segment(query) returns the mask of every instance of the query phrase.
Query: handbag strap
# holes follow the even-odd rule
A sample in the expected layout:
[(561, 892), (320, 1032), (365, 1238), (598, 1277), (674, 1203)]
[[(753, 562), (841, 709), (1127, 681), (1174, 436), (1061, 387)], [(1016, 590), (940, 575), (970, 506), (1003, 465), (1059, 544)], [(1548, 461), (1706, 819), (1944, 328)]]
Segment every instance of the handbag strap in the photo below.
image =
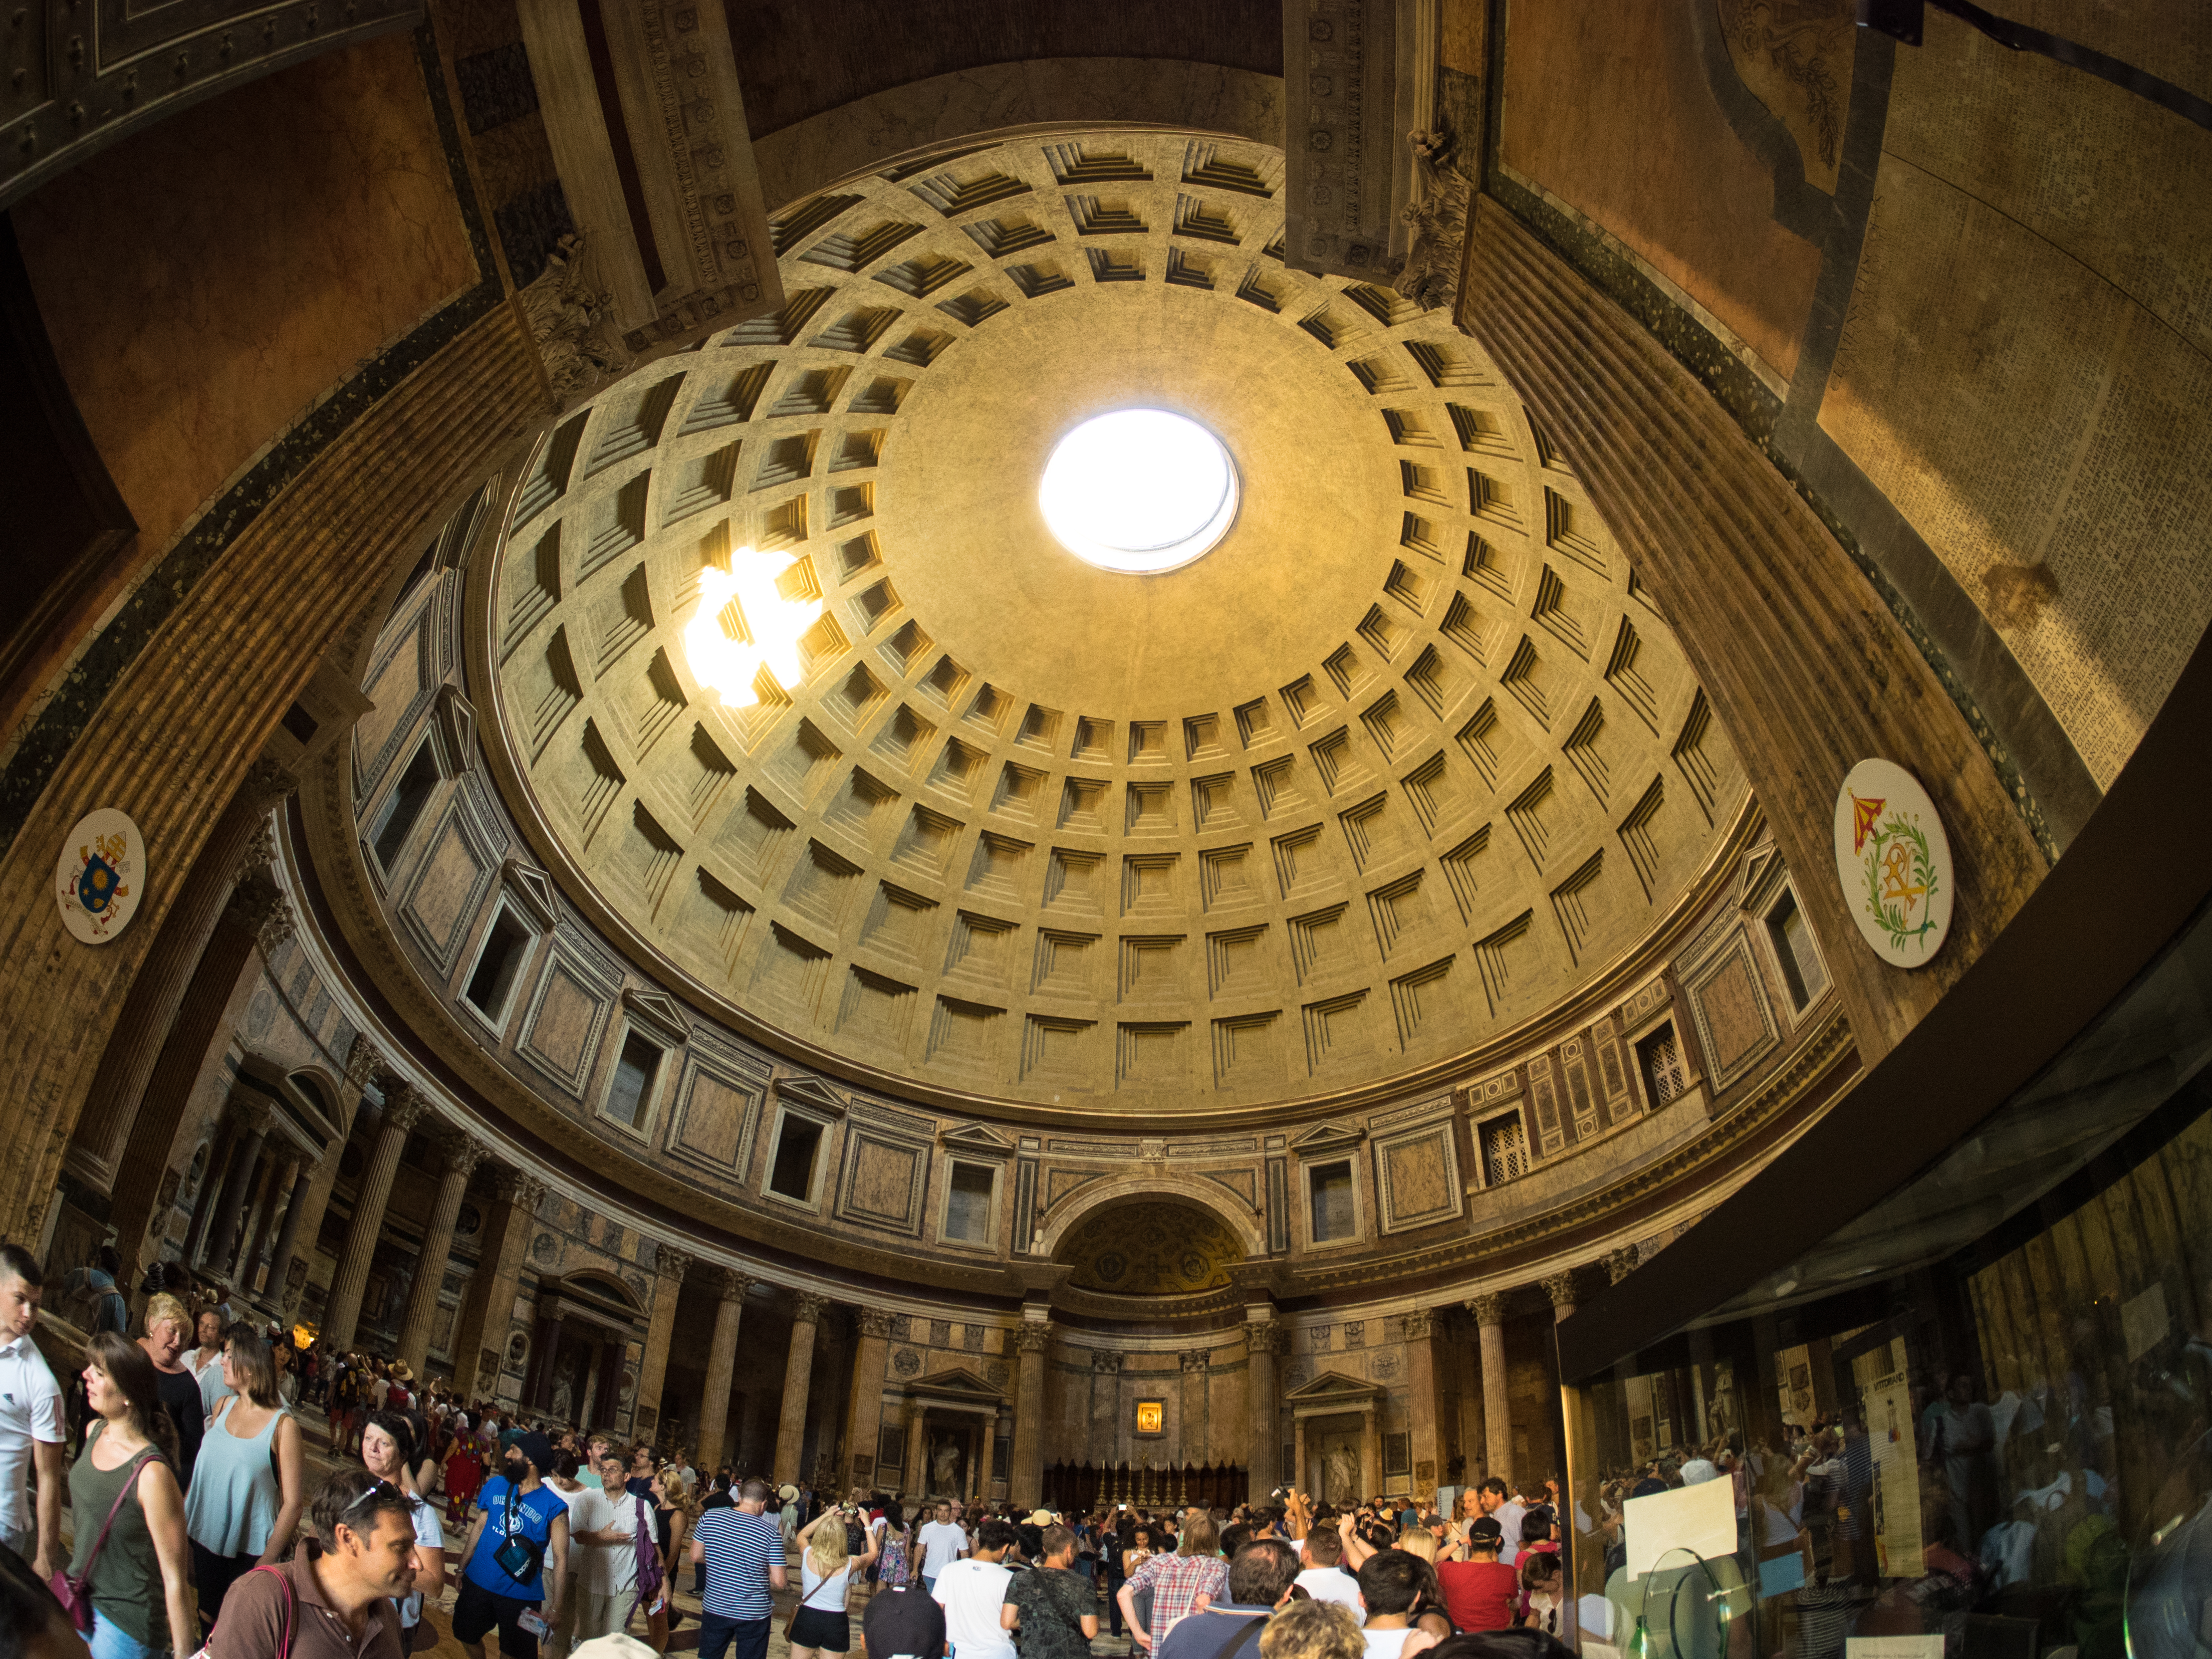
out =
[(127, 1468), (121, 1486), (87, 1559), (82, 1573), (75, 1576), (81, 1581), (89, 1582), (104, 1544), (125, 1499), (132, 1495), (138, 1477), (148, 1461), (159, 1455), (158, 1448), (149, 1447), (137, 1455)]
[(1267, 1622), (1267, 1615), (1257, 1615), (1248, 1618), (1238, 1623), (1228, 1638), (1222, 1643), (1212, 1656), (1212, 1659), (1228, 1659), (1251, 1633), (1257, 1627)]
[(285, 1607), (284, 1617), (277, 1656), (277, 1659), (290, 1659), (296, 1620), (297, 1591), (289, 1574), (280, 1565), (263, 1564), (251, 1569), (251, 1572), (268, 1572), (276, 1577), (283, 1587)]

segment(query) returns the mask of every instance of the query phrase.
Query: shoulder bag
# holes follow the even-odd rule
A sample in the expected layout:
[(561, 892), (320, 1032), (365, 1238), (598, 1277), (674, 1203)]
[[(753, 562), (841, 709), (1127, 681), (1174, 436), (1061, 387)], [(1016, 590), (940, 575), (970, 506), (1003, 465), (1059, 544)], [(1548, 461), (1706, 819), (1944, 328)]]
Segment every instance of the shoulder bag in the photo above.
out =
[(514, 1531), (514, 1510), (519, 1493), (511, 1481), (501, 1522), (502, 1541), (494, 1553), (493, 1559), (502, 1572), (518, 1583), (526, 1584), (537, 1579), (541, 1570), (542, 1549), (535, 1541)]
[[(296, 1587), (282, 1565), (261, 1565), (250, 1569), (248, 1573), (264, 1572), (275, 1574), (283, 1589), (284, 1612), (276, 1659), (290, 1659), (296, 1622), (297, 1603)], [(192, 1656), (192, 1659), (210, 1659), (212, 1634), (208, 1641)]]
[(148, 1462), (160, 1455), (157, 1449), (150, 1447), (138, 1454), (126, 1470), (123, 1483), (88, 1557), (82, 1575), (73, 1575), (62, 1568), (52, 1572), (48, 1585), (77, 1632), (88, 1635), (94, 1628), (92, 1577), (106, 1538), (125, 1500), (133, 1495), (137, 1480)]

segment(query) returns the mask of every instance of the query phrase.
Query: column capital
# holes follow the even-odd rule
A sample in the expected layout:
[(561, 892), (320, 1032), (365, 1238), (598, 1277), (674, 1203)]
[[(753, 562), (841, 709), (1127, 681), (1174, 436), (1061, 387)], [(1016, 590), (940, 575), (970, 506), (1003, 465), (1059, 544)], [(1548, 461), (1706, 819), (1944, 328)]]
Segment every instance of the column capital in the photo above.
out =
[(249, 872), (234, 888), (226, 907), (226, 915), (234, 924), (252, 934), (264, 955), (272, 952), (293, 935), (296, 927), (288, 898), (264, 871)]
[(246, 1136), (266, 1135), (273, 1121), (272, 1108), (265, 1102), (234, 1097), (228, 1109), (230, 1118), (240, 1133)]
[(1638, 1249), (1633, 1243), (1607, 1253), (1601, 1260), (1609, 1284), (1618, 1285), (1625, 1280), (1638, 1265)]
[(671, 1244), (660, 1243), (656, 1246), (654, 1266), (656, 1276), (680, 1285), (692, 1263), (693, 1257)]
[(547, 1183), (541, 1178), (521, 1170), (507, 1170), (501, 1172), (494, 1180), (495, 1195), (509, 1201), (515, 1208), (533, 1215), (548, 1194)]
[(733, 1267), (717, 1266), (708, 1271), (708, 1283), (719, 1290), (720, 1301), (732, 1302), (742, 1299), (757, 1281), (754, 1277)]
[(388, 1069), (388, 1061), (372, 1039), (364, 1032), (356, 1031), (344, 1061), (345, 1080), (357, 1088), (365, 1086), (377, 1071)]
[(411, 1084), (386, 1073), (377, 1079), (386, 1099), (382, 1121), (385, 1127), (404, 1134), (412, 1131), (428, 1115), (428, 1099)]
[(1249, 1320), (1244, 1327), (1249, 1354), (1256, 1356), (1261, 1354), (1274, 1355), (1286, 1352), (1288, 1333), (1278, 1319)]
[(1186, 1374), (1205, 1372), (1210, 1368), (1212, 1355), (1210, 1349), (1200, 1348), (1183, 1351), (1180, 1355), (1181, 1369)]
[(465, 1181), (489, 1154), (489, 1149), (484, 1142), (459, 1126), (449, 1126), (439, 1136), (439, 1144), (444, 1158), (443, 1175), (447, 1178), (457, 1178)]
[(1015, 1346), (1018, 1352), (1041, 1354), (1047, 1352), (1054, 1328), (1048, 1322), (1024, 1320), (1015, 1330)]
[(1577, 1300), (1577, 1276), (1575, 1271), (1571, 1268), (1545, 1277), (1540, 1283), (1554, 1308), (1574, 1305)]
[(1123, 1356), (1118, 1352), (1095, 1350), (1091, 1356), (1091, 1370), (1097, 1374), (1118, 1374), (1123, 1368)]
[(251, 763), (239, 790), (240, 796), (264, 811), (293, 793), (298, 788), (298, 780), (290, 771), (266, 756)]
[(863, 1307), (856, 1312), (856, 1321), (859, 1334), (863, 1338), (889, 1339), (892, 1330), (892, 1316), (887, 1311)]
[(272, 823), (265, 816), (258, 823), (247, 839), (233, 868), (234, 884), (260, 871), (270, 868), (276, 862), (276, 852)]
[(1429, 1340), (1434, 1333), (1434, 1310), (1419, 1309), (1410, 1311), (1403, 1317), (1404, 1339), (1408, 1341), (1421, 1341)]
[(1507, 1295), (1504, 1291), (1492, 1291), (1476, 1295), (1467, 1299), (1465, 1306), (1479, 1327), (1502, 1327), (1505, 1315)]
[(818, 1324), (822, 1315), (832, 1303), (832, 1298), (816, 1292), (799, 1291), (794, 1292), (794, 1323)]

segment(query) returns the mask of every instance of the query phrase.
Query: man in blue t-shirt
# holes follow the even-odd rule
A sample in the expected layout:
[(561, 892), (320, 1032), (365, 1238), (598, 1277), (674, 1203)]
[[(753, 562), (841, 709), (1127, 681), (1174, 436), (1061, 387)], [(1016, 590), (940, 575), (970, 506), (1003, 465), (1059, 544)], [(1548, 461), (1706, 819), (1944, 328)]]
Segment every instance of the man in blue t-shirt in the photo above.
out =
[(503, 1455), (501, 1474), (486, 1481), (477, 1494), (478, 1514), (464, 1553), (462, 1578), (452, 1620), (453, 1636), (474, 1659), (484, 1659), (483, 1638), (496, 1626), (501, 1653), (508, 1659), (537, 1659), (540, 1636), (558, 1626), (568, 1578), (568, 1524), (566, 1501), (542, 1480), (556, 1454), (543, 1431), (523, 1433)]
[(753, 1477), (744, 1483), (735, 1508), (707, 1511), (698, 1519), (690, 1539), (690, 1560), (706, 1568), (698, 1652), (702, 1659), (765, 1659), (770, 1631), (772, 1591), (786, 1589), (787, 1579), (781, 1527), (763, 1513), (771, 1491), (766, 1480)]

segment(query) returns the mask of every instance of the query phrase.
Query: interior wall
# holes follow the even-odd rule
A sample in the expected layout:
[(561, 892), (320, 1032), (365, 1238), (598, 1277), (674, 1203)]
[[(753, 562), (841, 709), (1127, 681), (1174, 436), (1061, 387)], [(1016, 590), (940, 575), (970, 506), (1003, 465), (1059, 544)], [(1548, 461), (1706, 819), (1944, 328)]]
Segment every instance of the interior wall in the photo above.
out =
[[(2212, 219), (2202, 184), (2212, 173), (2212, 134), (2114, 85), (2033, 54), (2011, 52), (1952, 17), (1931, 11), (1923, 47), (1898, 51), (1870, 222), (1820, 423), (1905, 515), (1984, 613), (2063, 723), (2100, 786), (2110, 785), (2212, 617)], [(2212, 13), (2185, 8), (2051, 3), (2033, 8), (2039, 25), (2212, 96)]]
[(11, 215), (56, 357), (91, 435), (139, 527), (132, 563), (156, 557), (210, 496), (355, 367), (477, 279), (411, 35), (398, 33), (322, 57), (211, 100), (106, 151), (17, 205)]

